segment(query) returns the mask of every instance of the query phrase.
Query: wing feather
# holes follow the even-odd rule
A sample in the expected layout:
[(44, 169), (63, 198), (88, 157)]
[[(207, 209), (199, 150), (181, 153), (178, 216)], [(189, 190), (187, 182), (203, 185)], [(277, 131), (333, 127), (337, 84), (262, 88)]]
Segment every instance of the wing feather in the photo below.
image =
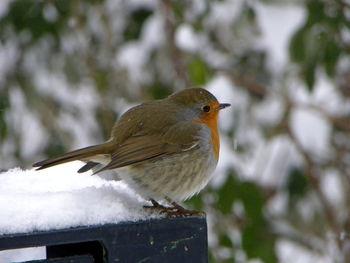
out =
[(142, 133), (131, 136), (127, 139), (114, 150), (111, 155), (111, 162), (97, 172), (110, 169), (114, 169), (156, 158), (161, 156), (168, 155), (190, 150), (197, 146), (199, 143), (198, 133), (201, 128), (201, 124), (184, 121), (171, 127), (163, 134), (142, 134)]

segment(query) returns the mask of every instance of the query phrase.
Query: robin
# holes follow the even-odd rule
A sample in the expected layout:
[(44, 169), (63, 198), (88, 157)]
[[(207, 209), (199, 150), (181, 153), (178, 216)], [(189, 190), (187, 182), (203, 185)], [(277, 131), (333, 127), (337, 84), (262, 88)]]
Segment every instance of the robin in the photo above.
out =
[[(95, 174), (108, 170), (115, 170), (122, 179), (132, 188), (147, 200), (151, 201), (153, 206), (149, 207), (160, 209), (170, 216), (187, 215), (193, 215), (197, 211), (190, 211), (177, 204), (191, 197), (199, 192), (207, 185), (218, 162), (220, 145), (218, 127), (218, 118), (220, 110), (230, 106), (230, 104), (218, 102), (214, 95), (202, 88), (191, 88), (175, 93), (164, 99), (144, 103), (130, 109), (122, 115), (113, 127), (110, 139), (103, 144), (95, 145), (69, 152), (60, 156), (35, 163), (33, 166), (39, 170), (60, 164), (77, 160), (87, 163), (77, 171), (81, 173), (92, 169)], [(170, 206), (164, 206), (158, 203), (160, 200), (168, 202)]]

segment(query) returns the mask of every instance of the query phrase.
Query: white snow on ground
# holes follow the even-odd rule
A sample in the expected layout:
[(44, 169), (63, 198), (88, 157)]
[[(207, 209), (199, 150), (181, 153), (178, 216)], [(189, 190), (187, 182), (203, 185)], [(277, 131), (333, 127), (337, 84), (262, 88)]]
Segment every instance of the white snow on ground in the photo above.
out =
[(75, 172), (81, 167), (81, 162), (74, 162), (39, 171), (31, 170), (23, 170), (16, 168), (4, 173), (0, 173), (0, 234), (16, 233), (65, 228), (77, 226), (110, 223), (117, 223), (123, 221), (134, 221), (150, 219), (158, 215), (151, 213), (143, 208), (145, 201), (132, 191), (121, 181), (107, 181), (98, 176), (92, 176), (88, 173), (79, 174)]

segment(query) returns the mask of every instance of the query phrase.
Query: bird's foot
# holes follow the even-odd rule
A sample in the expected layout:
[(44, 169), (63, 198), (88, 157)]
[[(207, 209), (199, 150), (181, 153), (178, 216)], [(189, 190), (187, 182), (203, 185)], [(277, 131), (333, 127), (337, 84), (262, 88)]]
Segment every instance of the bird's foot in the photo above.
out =
[(156, 210), (160, 212), (161, 214), (165, 214), (168, 218), (178, 217), (193, 216), (200, 216), (202, 217), (206, 215), (205, 212), (193, 210), (189, 210), (183, 207), (175, 202), (169, 202), (173, 206), (167, 207), (169, 206), (164, 206), (160, 204), (156, 201), (152, 199), (151, 200), (152, 206), (144, 206), (144, 208), (149, 209)]
[(171, 202), (172, 206), (170, 211), (167, 211), (167, 217), (176, 217), (195, 216), (200, 216), (202, 217), (206, 215), (205, 212), (201, 211), (193, 210), (189, 210), (183, 207), (175, 202)]

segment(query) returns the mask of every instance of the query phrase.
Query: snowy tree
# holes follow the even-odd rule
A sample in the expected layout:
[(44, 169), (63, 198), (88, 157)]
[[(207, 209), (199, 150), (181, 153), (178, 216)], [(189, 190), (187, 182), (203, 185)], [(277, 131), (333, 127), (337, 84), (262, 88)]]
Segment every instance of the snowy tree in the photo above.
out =
[(350, 62), (349, 57), (350, 37), (350, 4), (347, 0), (271, 1), (198, 0), (188, 1), (115, 0), (95, 1), (37, 1), (17, 0), (1, 2), (0, 11), (0, 168), (7, 169), (17, 166), (28, 167), (35, 161), (81, 147), (103, 142), (107, 138), (115, 120), (129, 107), (147, 100), (162, 98), (186, 87), (202, 86), (213, 92), (221, 102), (232, 103), (232, 109), (222, 113), (220, 122), (222, 141), (219, 165), (214, 178), (206, 190), (186, 203), (193, 208), (208, 211), (210, 262), (248, 262), (255, 259), (261, 262), (348, 262), (350, 258)]

